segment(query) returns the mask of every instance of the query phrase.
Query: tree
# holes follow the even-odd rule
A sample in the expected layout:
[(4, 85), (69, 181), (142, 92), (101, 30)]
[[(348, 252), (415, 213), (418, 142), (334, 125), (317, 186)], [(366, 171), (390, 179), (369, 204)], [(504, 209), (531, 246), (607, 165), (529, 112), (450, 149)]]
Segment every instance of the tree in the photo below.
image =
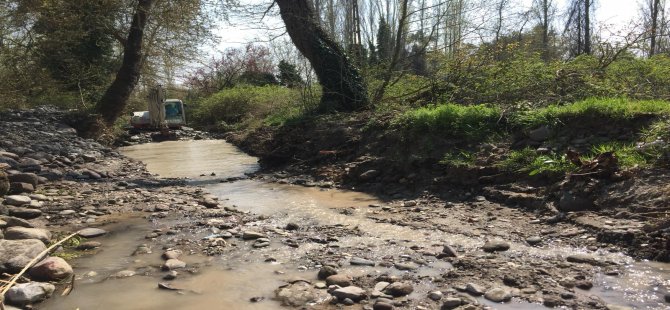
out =
[(309, 0), (276, 0), (287, 31), (297, 49), (308, 59), (316, 73), (323, 90), (321, 101), (321, 109), (325, 111), (352, 111), (361, 109), (367, 106), (368, 102), (366, 86), (358, 70), (347, 57), (342, 49), (320, 26), (314, 13), (314, 9)]
[(382, 18), (380, 18), (377, 34), (377, 57), (379, 61), (384, 62), (388, 62), (391, 58), (394, 50), (393, 39), (390, 26), (386, 20)]
[(593, 0), (573, 0), (570, 6), (569, 14), (564, 32), (573, 42), (571, 48), (571, 52), (573, 56), (592, 53), (591, 43), (592, 39), (591, 26), (591, 16), (593, 8)]
[(292, 88), (297, 87), (303, 84), (303, 81), (299, 74), (295, 65), (285, 60), (281, 60), (278, 65), (279, 73), (279, 79), (281, 84), (287, 87)]
[(111, 126), (122, 113), (129, 98), (139, 80), (143, 59), (142, 48), (144, 36), (144, 30), (148, 20), (153, 0), (139, 0), (132, 18), (130, 29), (127, 38), (124, 43), (123, 56), (123, 61), (119, 70), (114, 80), (101, 99), (97, 104), (96, 111), (101, 115), (102, 119), (107, 126)]

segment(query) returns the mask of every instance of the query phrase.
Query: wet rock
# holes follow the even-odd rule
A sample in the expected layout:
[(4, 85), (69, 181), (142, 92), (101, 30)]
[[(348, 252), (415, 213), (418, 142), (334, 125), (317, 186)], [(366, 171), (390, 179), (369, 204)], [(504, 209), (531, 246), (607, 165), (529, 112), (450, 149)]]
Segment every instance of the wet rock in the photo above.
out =
[(63, 259), (59, 257), (49, 257), (36, 264), (29, 270), (29, 274), (31, 275), (34, 280), (45, 281), (57, 281), (62, 280), (68, 278), (73, 275), (73, 270), (71, 266)]
[(270, 246), (270, 240), (267, 238), (260, 238), (256, 239), (253, 245), (254, 248), (262, 248)]
[(174, 270), (171, 270), (163, 276), (163, 279), (166, 280), (173, 280), (177, 278), (178, 274), (178, 272)]
[(11, 183), (25, 183), (30, 184), (34, 187), (32, 188), (37, 188), (38, 184), (39, 184), (39, 180), (37, 175), (33, 173), (16, 173), (18, 174), (9, 175), (8, 178)]
[(301, 282), (297, 282), (292, 284), (278, 288), (275, 292), (276, 298), (283, 306), (302, 307), (310, 303), (313, 303), (326, 297), (324, 291), (314, 289), (309, 283)]
[(48, 230), (44, 229), (36, 228), (14, 227), (9, 227), (5, 232), (5, 239), (11, 240), (32, 239), (36, 239), (41, 241), (46, 244), (48, 244), (51, 238), (51, 234)]
[(21, 195), (10, 195), (3, 198), (5, 199), (4, 203), (8, 205), (16, 206), (20, 206), (25, 205), (30, 203), (31, 201), (30, 197)]
[(438, 301), (442, 299), (444, 295), (441, 291), (433, 291), (428, 293), (428, 298), (435, 301)]
[(151, 254), (152, 252), (149, 246), (145, 244), (141, 244), (143, 245), (139, 245), (132, 254), (133, 256), (145, 254)]
[(253, 240), (266, 237), (265, 235), (259, 232), (253, 231), (244, 231), (242, 237), (243, 240)]
[(337, 270), (334, 267), (330, 266), (324, 266), (322, 267), (321, 267), (318, 273), (317, 278), (321, 280), (324, 280), (330, 276), (338, 274)]
[(21, 283), (15, 285), (7, 291), (5, 298), (9, 304), (20, 306), (37, 303), (50, 297), (55, 290), (55, 286), (49, 283), (33, 282)]
[(8, 210), (9, 215), (15, 217), (25, 219), (34, 219), (39, 217), (42, 215), (42, 211), (37, 209), (33, 209), (21, 207), (9, 207)]
[(664, 299), (666, 303), (670, 303), (670, 293), (666, 293), (664, 296)]
[(341, 274), (336, 274), (330, 276), (326, 278), (326, 283), (328, 286), (333, 285), (337, 285), (341, 287), (346, 287), (352, 285), (352, 280), (349, 276)]
[(78, 235), (85, 238), (93, 238), (101, 236), (107, 234), (107, 231), (102, 229), (96, 228), (86, 228), (79, 231), (78, 230)]
[(478, 296), (484, 295), (486, 291), (485, 290), (483, 287), (477, 284), (473, 283), (467, 283), (465, 289), (465, 291), (471, 294), (471, 295)]
[(491, 301), (500, 303), (502, 302), (509, 301), (512, 297), (511, 293), (508, 291), (502, 288), (495, 288), (488, 290), (484, 295), (485, 298)]
[(462, 304), (462, 300), (460, 298), (454, 297), (449, 297), (444, 299), (441, 309), (446, 310), (454, 309), (458, 307)]
[(87, 241), (80, 244), (75, 248), (78, 250), (89, 250), (97, 248), (101, 246), (101, 244), (100, 242), (92, 241)]
[(163, 264), (162, 269), (165, 270), (170, 270), (181, 269), (186, 267), (186, 263), (180, 260), (176, 259), (169, 259)]
[(413, 292), (414, 289), (412, 285), (408, 283), (402, 282), (394, 282), (385, 288), (383, 292), (387, 294), (391, 295), (395, 297), (405, 296), (408, 295)]
[(374, 266), (377, 264), (373, 261), (369, 260), (358, 257), (354, 257), (350, 260), (350, 264), (352, 265), (369, 266)]
[(507, 242), (500, 240), (492, 240), (485, 243), (482, 248), (485, 252), (498, 252), (505, 251), (509, 250), (510, 246), (511, 245)]
[(340, 300), (344, 300), (344, 299), (348, 298), (356, 302), (361, 300), (366, 297), (366, 291), (360, 287), (352, 286), (346, 286), (348, 287), (339, 288), (332, 291), (331, 294)]
[(180, 250), (176, 249), (170, 249), (172, 250), (167, 250), (167, 251), (163, 253), (162, 257), (167, 260), (172, 259), (177, 259), (184, 253)]
[(132, 270), (122, 270), (118, 272), (117, 272), (110, 277), (115, 278), (126, 278), (131, 277), (136, 275), (136, 272)]

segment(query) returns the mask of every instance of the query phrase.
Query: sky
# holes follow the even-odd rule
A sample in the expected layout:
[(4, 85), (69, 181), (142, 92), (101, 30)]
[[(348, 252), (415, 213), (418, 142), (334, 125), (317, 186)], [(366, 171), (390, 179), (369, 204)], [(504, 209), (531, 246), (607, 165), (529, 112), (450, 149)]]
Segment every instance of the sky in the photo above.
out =
[[(258, 30), (260, 24), (265, 22), (275, 28), (281, 26), (281, 22), (278, 17), (268, 16), (261, 22), (259, 18), (247, 18), (244, 20), (233, 20), (234, 25), (221, 24), (216, 32), (220, 37), (220, 41), (214, 50), (221, 51), (229, 47), (239, 47), (250, 41), (261, 42), (268, 39), (268, 35), (266, 31)], [(640, 0), (597, 0), (595, 10), (595, 26), (605, 24), (615, 26), (607, 28), (622, 28), (628, 26), (639, 14)], [(567, 4), (569, 0), (554, 0), (559, 12), (565, 11)], [(242, 3), (270, 3), (270, 0), (247, 0)], [(520, 0), (526, 6), (530, 6), (533, 0)]]

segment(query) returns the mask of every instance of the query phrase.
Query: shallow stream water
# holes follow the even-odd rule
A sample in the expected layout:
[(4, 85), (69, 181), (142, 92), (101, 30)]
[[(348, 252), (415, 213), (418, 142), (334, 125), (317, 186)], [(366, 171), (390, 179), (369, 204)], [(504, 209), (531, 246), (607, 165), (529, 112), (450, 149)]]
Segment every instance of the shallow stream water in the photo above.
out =
[[(296, 222), (303, 226), (314, 224), (338, 224), (359, 230), (361, 234), (340, 239), (338, 243), (342, 248), (371, 244), (385, 243), (389, 240), (400, 240), (391, 246), (371, 247), (372, 255), (384, 255), (373, 251), (388, 251), (390, 247), (397, 247), (399, 253), (411, 244), (429, 247), (446, 242), (468, 249), (481, 246), (485, 240), (462, 235), (447, 234), (432, 230), (418, 230), (400, 226), (376, 222), (365, 216), (370, 210), (369, 204), (382, 204), (376, 197), (361, 193), (339, 190), (270, 183), (254, 180), (243, 180), (219, 183), (222, 179), (240, 177), (259, 168), (255, 159), (241, 152), (231, 144), (220, 141), (186, 141), (146, 144), (122, 148), (121, 153), (146, 163), (149, 171), (164, 177), (186, 177), (229, 204), (241, 210), (269, 216), (279, 228), (289, 222)], [(208, 257), (198, 254), (183, 256), (187, 263), (201, 266), (198, 273), (178, 280), (178, 286), (185, 289), (179, 293), (157, 289), (158, 277), (141, 275), (123, 279), (108, 278), (114, 273), (124, 269), (143, 270), (157, 267), (161, 250), (156, 249), (154, 256), (142, 257), (146, 261), (138, 260), (131, 254), (137, 245), (146, 242), (143, 237), (157, 226), (143, 219), (134, 219), (109, 226), (110, 234), (100, 240), (105, 246), (99, 254), (74, 261), (78, 282), (71, 296), (52, 298), (40, 308), (53, 309), (280, 309), (279, 304), (271, 300), (273, 291), (287, 278), (298, 276), (310, 279), (314, 277), (314, 272), (300, 272), (296, 266), (284, 265), (280, 261), (288, 261), (290, 255), (299, 256), (310, 249), (302, 247), (291, 254), (278, 254), (278, 263), (270, 264), (245, 256), (232, 258)], [(670, 268), (665, 264), (636, 262), (620, 254), (604, 254), (612, 259), (629, 264), (628, 272), (619, 277), (597, 276), (596, 287), (587, 293), (597, 295), (609, 303), (636, 309), (659, 309), (665, 307), (662, 301), (665, 291), (670, 285)], [(538, 257), (568, 255), (581, 250), (567, 247), (546, 250), (515, 243), (511, 255), (527, 255)], [(417, 271), (419, 275), (438, 276), (451, 266), (438, 260)], [(540, 305), (513, 303), (505, 305), (486, 303), (496, 309), (540, 309)], [(353, 267), (343, 271), (352, 275), (364, 271)], [(264, 301), (256, 303), (248, 302), (251, 297), (263, 297)], [(419, 288), (414, 294), (418, 295), (427, 293)]]

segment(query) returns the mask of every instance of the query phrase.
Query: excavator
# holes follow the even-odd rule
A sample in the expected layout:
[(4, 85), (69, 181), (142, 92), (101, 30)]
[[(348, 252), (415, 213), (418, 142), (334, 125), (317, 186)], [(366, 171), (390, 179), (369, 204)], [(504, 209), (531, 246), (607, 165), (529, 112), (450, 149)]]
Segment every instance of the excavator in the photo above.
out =
[(164, 88), (160, 85), (151, 89), (148, 98), (148, 111), (141, 111), (133, 112), (130, 120), (130, 124), (133, 128), (140, 129), (146, 129), (161, 130), (165, 128), (172, 129), (179, 129), (186, 124), (186, 120), (184, 108), (184, 103), (179, 99), (166, 99), (166, 93)]
[(181, 129), (186, 123), (184, 104), (180, 99), (166, 99), (166, 91), (160, 84), (150, 90), (148, 97), (148, 111), (141, 111), (133, 112), (130, 121), (130, 126), (135, 129), (155, 130), (160, 131), (160, 134), (152, 134), (153, 140), (167, 140), (176, 139), (176, 134), (170, 129)]

